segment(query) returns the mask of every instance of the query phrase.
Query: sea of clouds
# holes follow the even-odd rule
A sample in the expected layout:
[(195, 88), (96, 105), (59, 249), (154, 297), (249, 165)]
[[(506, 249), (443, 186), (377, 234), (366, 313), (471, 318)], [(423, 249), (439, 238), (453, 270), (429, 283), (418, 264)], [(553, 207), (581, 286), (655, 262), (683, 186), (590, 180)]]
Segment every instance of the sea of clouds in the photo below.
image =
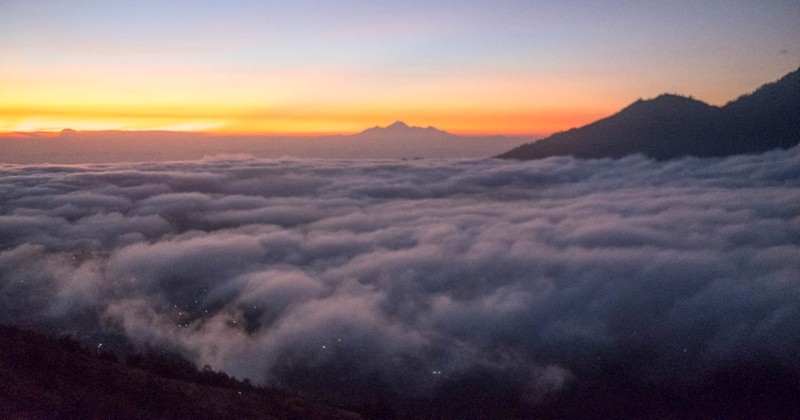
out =
[(424, 394), (477, 370), (511, 381), (523, 397), (535, 400), (612, 369), (642, 383), (691, 382), (725, 364), (763, 359), (797, 375), (800, 370), (800, 148), (754, 156), (657, 162), (640, 157), (585, 161), (564, 157), (532, 162), (434, 160), (402, 161), (270, 160), (219, 157), (189, 162), (77, 165), (0, 165), (0, 318), (1, 322), (71, 332), (88, 338), (117, 333), (136, 345), (178, 350), (195, 362), (261, 383), (355, 393), (379, 387), (401, 394)]

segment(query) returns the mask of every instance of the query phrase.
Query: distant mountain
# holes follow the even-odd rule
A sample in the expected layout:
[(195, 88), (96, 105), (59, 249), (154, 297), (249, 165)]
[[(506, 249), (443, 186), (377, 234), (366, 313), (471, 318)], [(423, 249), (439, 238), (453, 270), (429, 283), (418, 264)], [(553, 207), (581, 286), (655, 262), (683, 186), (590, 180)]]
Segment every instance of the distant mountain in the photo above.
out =
[(77, 131), (66, 129), (59, 133), (0, 133), (0, 163), (30, 164), (45, 163), (59, 164), (168, 161), (177, 160), (192, 160), (219, 155), (250, 155), (254, 157), (275, 159), (289, 156), (299, 158), (358, 159), (479, 158), (496, 155), (527, 142), (533, 141), (533, 137), (511, 136), (464, 136), (452, 134), (432, 127), (411, 127), (400, 121), (387, 127), (377, 127), (352, 135), (283, 136), (267, 135), (231, 135), (204, 133), (157, 131)]
[(373, 127), (356, 134), (350, 137), (373, 139), (400, 140), (413, 140), (417, 139), (436, 140), (457, 138), (459, 136), (431, 127), (422, 127), (410, 126), (400, 120), (386, 127)]
[(800, 143), (800, 68), (775, 82), (763, 86), (751, 94), (743, 96), (721, 107), (712, 106), (690, 98), (673, 95), (662, 95), (650, 100), (639, 100), (614, 115), (585, 126), (554, 134), (546, 139), (520, 146), (498, 156), (505, 159), (529, 160), (561, 155), (569, 155), (580, 158), (615, 158), (638, 153), (657, 159), (668, 159), (691, 155), (700, 157), (758, 153), (777, 148), (787, 148)]

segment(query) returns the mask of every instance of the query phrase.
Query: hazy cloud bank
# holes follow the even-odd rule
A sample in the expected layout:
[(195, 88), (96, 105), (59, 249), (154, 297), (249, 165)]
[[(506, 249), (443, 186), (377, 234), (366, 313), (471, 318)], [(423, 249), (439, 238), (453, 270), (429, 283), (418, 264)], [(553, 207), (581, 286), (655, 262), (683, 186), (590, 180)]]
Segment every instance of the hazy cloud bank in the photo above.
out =
[(348, 393), (380, 387), (396, 392), (427, 393), (476, 371), (497, 373), (531, 401), (612, 369), (643, 383), (692, 383), (722, 365), (751, 360), (768, 360), (797, 375), (800, 367), (800, 148), (761, 155), (720, 159), (688, 159), (659, 163), (636, 157), (619, 160), (578, 161), (565, 157), (525, 163), (493, 161), (283, 161), (209, 159), (195, 162), (74, 166), (0, 166), (0, 317), (1, 321), (73, 330), (82, 334), (121, 333), (135, 343), (176, 348), (196, 361), (252, 380)]

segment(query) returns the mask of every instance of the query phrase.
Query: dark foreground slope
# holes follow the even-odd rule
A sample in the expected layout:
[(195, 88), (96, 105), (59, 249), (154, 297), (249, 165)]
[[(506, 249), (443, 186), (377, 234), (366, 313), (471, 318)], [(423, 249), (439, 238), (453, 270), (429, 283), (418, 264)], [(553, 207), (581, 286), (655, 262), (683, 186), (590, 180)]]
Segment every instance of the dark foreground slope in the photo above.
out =
[(447, 384), (429, 397), (405, 398), (383, 394), (380, 389), (364, 390), (367, 403), (358, 405), (360, 414), (291, 393), (252, 385), (206, 369), (199, 371), (179, 356), (156, 353), (119, 357), (109, 352), (88, 350), (70, 338), (55, 339), (9, 327), (0, 326), (0, 419), (356, 419), (361, 418), (384, 419), (482, 419), (489, 418), (542, 419), (583, 418), (665, 418), (794, 419), (800, 412), (800, 401), (796, 397), (800, 387), (800, 378), (775, 363), (734, 362), (708, 375), (701, 376), (695, 384), (675, 386), (647, 384), (625, 375), (627, 360), (612, 370), (583, 375), (569, 390), (537, 400), (526, 399), (520, 375), (509, 372), (504, 378), (478, 368), (450, 379)]
[(312, 418), (349, 419), (361, 418), (358, 414), (305, 399), (293, 394), (266, 388), (255, 387), (210, 370), (197, 371), (190, 363), (179, 357), (160, 354), (134, 355), (119, 361), (113, 353), (88, 351), (71, 339), (56, 339), (8, 327), (0, 327), (0, 419), (109, 419), (156, 419), (160, 418), (181, 419), (279, 419)]
[(657, 159), (668, 159), (691, 155), (702, 157), (757, 153), (777, 148), (787, 148), (800, 143), (800, 68), (776, 82), (765, 85), (749, 95), (745, 95), (721, 108), (709, 105), (693, 99), (674, 95), (662, 95), (652, 100), (639, 100), (616, 114), (588, 125), (555, 134), (545, 139), (517, 147), (497, 157), (508, 159), (529, 160), (562, 155), (569, 155), (580, 158), (616, 158), (632, 154), (640, 154)]

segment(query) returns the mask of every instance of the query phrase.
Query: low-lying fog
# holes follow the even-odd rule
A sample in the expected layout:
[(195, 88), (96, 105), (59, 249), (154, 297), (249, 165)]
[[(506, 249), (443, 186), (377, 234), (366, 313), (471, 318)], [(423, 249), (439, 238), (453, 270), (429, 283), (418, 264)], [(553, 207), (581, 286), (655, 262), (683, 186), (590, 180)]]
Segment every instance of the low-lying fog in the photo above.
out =
[(213, 158), (190, 162), (64, 166), (0, 166), (0, 321), (83, 334), (120, 333), (133, 343), (177, 349), (194, 361), (256, 382), (357, 392), (377, 384), (400, 394), (422, 395), (472, 370), (481, 369), (511, 381), (531, 400), (566, 389), (584, 376), (613, 369), (644, 383), (689, 383), (724, 364), (739, 360), (768, 360), (797, 375), (800, 362), (800, 148), (754, 156), (656, 162), (639, 157), (589, 161), (560, 158), (534, 162), (431, 160), (409, 161), (266, 160)]

